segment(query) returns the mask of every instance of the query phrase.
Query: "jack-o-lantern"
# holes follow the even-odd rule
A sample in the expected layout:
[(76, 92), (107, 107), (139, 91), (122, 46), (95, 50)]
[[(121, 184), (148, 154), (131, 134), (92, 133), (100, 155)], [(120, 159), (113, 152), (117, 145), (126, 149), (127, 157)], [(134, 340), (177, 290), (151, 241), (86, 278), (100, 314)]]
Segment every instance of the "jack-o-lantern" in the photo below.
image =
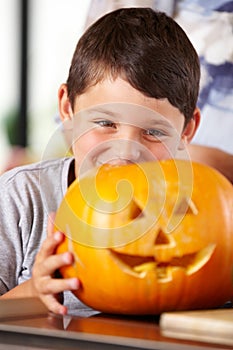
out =
[(200, 164), (177, 160), (162, 161), (118, 166), (105, 165), (79, 180), (75, 180), (68, 190), (58, 210), (55, 221), (55, 228), (67, 234), (64, 242), (59, 246), (57, 253), (72, 251), (76, 262), (71, 266), (62, 268), (61, 273), (65, 278), (76, 276), (81, 280), (81, 288), (74, 292), (79, 299), (93, 308), (108, 313), (135, 314), (158, 314), (164, 311), (219, 307), (233, 296), (233, 188), (229, 181), (214, 169)]

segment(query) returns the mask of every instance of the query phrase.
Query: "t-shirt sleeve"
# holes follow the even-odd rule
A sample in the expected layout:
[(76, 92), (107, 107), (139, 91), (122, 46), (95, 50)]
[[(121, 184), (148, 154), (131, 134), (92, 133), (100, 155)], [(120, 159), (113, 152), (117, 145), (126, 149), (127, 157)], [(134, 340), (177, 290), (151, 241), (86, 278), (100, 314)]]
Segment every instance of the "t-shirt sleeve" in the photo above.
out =
[(23, 174), (12, 171), (3, 174), (0, 178), (0, 238), (1, 242), (0, 247), (0, 295), (5, 293), (30, 277), (35, 256), (45, 235), (43, 227), (45, 224), (42, 216), (40, 216), (40, 197), (37, 190), (33, 189), (33, 185)]
[(0, 237), (1, 241), (0, 248), (0, 294), (3, 294), (14, 287), (17, 283), (17, 277), (20, 273), (20, 269), (22, 268), (23, 256), (23, 251), (20, 226), (20, 215), (22, 203), (18, 202), (16, 197), (18, 197), (17, 192), (14, 194), (15, 186), (8, 176), (5, 174), (0, 177)]

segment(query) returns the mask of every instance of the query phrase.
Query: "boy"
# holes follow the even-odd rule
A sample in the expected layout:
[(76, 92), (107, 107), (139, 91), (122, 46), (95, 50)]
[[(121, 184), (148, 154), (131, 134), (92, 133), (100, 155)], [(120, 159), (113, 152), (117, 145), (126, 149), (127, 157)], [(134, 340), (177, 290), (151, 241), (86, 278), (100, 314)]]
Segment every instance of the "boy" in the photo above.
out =
[(199, 88), (200, 73), (198, 56), (183, 30), (170, 18), (164, 14), (155, 12), (148, 8), (128, 8), (115, 11), (104, 16), (90, 27), (84, 34), (77, 45), (70, 68), (67, 84), (62, 84), (58, 94), (60, 115), (67, 133), (72, 126), (73, 139), (70, 143), (75, 157), (47, 161), (16, 169), (5, 174), (1, 177), (0, 224), (1, 243), (0, 250), (0, 292), (3, 298), (26, 296), (39, 296), (48, 308), (55, 313), (66, 314), (68, 305), (74, 313), (75, 307), (87, 309), (75, 299), (71, 292), (65, 292), (64, 306), (59, 301), (60, 292), (78, 289), (81, 283), (75, 278), (69, 279), (55, 279), (55, 272), (62, 266), (72, 264), (74, 258), (71, 253), (54, 254), (57, 246), (65, 237), (59, 232), (53, 234), (52, 213), (56, 211), (68, 186), (81, 172), (104, 163), (119, 164), (174, 157), (178, 151), (191, 141), (199, 124), (200, 115), (196, 105)]

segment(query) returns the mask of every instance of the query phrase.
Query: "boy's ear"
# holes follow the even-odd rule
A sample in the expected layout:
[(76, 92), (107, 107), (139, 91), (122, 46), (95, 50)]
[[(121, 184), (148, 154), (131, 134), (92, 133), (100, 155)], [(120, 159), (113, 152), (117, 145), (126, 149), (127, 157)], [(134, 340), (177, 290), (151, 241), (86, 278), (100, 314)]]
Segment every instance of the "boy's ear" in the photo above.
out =
[(62, 84), (59, 89), (58, 92), (58, 103), (59, 107), (60, 117), (62, 121), (63, 122), (71, 119), (73, 115), (73, 113), (70, 101), (68, 97), (67, 86), (66, 84)]
[(180, 144), (178, 149), (181, 150), (185, 148), (187, 144), (189, 144), (194, 136), (197, 130), (200, 123), (200, 117), (201, 119), (200, 110), (197, 108), (195, 108), (192, 119), (190, 120), (184, 129), (182, 133), (181, 138)]

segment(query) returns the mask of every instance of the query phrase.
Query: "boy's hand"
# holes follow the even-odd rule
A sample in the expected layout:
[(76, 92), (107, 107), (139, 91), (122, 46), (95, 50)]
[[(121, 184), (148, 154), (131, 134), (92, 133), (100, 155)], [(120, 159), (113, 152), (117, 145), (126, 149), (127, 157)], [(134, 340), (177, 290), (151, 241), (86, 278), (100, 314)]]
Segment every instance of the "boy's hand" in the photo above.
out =
[(56, 249), (58, 245), (62, 242), (64, 238), (64, 234), (60, 232), (53, 232), (53, 224), (50, 218), (48, 226), (48, 236), (41, 246), (41, 248), (36, 257), (32, 272), (32, 280), (33, 286), (38, 296), (50, 311), (63, 315), (67, 313), (67, 308), (59, 302), (59, 297), (63, 291), (68, 290), (75, 290), (79, 288), (80, 284), (79, 280), (76, 278), (65, 279), (61, 278), (55, 278), (55, 272), (63, 266), (70, 265), (73, 263), (74, 259), (72, 253), (68, 252), (61, 254), (55, 254)]

